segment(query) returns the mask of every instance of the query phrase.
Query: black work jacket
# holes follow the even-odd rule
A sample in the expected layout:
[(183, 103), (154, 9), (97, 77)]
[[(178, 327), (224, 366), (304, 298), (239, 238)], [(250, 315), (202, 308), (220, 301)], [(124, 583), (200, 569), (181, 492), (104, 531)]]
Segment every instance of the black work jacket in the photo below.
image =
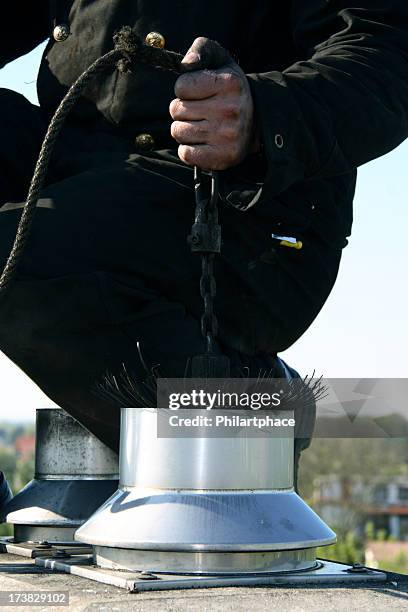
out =
[[(92, 61), (113, 47), (112, 36), (122, 25), (132, 25), (143, 38), (153, 30), (165, 36), (166, 48), (184, 53), (198, 35), (216, 40), (230, 51), (248, 75), (264, 147), (263, 159), (249, 157), (242, 165), (222, 172), (222, 196), (232, 205), (265, 213), (282, 232), (301, 233), (311, 229), (338, 248), (344, 246), (351, 229), (356, 167), (393, 149), (408, 135), (408, 0), (279, 0), (93, 0), (62, 0), (29, 2), (14, 0), (8, 7), (8, 16), (0, 21), (0, 66), (27, 52), (40, 42), (49, 37), (38, 80), (39, 103), (47, 116), (51, 115), (70, 85)], [(152, 134), (157, 148), (176, 147), (170, 135), (169, 103), (173, 97), (174, 75), (142, 65), (135, 75), (125, 75), (112, 71), (101, 76), (91, 85), (73, 112), (72, 121), (80, 122), (88, 130), (112, 130), (131, 140), (141, 133)], [(72, 34), (63, 42), (56, 42), (52, 36), (53, 26), (60, 23), (69, 23)]]

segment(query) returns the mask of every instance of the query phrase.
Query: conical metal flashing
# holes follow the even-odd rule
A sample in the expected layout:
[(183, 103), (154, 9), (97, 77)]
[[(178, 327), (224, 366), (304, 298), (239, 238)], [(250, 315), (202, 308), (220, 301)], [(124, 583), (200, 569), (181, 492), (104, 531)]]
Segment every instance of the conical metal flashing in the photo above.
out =
[(122, 410), (119, 490), (75, 533), (76, 541), (94, 545), (95, 562), (102, 567), (140, 571), (192, 574), (230, 574), (304, 570), (316, 567), (316, 547), (333, 543), (337, 537), (293, 490), (293, 438), (262, 437), (196, 438), (158, 438), (157, 421), (163, 411), (127, 408)]
[(36, 437), (35, 478), (4, 507), (2, 519), (14, 525), (14, 538), (16, 542), (37, 541), (46, 540), (50, 542), (72, 542), (75, 530), (86, 521), (99, 506), (116, 490), (118, 483), (118, 456), (61, 409), (39, 409), (36, 414)]

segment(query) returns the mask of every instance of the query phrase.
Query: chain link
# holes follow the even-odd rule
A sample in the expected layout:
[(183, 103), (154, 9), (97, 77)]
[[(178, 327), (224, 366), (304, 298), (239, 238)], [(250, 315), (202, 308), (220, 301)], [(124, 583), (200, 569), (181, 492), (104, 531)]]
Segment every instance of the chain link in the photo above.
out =
[(216, 295), (216, 283), (214, 275), (214, 254), (202, 254), (202, 274), (200, 282), (201, 295), (204, 303), (204, 312), (201, 319), (201, 328), (203, 337), (207, 340), (207, 348), (212, 347), (215, 339), (218, 333), (218, 323), (216, 315), (214, 313), (214, 302)]

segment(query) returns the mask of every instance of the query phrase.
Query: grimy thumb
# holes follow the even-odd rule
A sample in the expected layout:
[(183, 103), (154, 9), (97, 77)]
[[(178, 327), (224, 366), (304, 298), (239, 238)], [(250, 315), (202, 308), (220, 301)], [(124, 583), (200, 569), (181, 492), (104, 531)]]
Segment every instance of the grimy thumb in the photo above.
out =
[(218, 43), (208, 38), (201, 37), (196, 39), (182, 61), (181, 66), (182, 72), (189, 72), (197, 70), (210, 69), (214, 70), (225, 66), (234, 62), (234, 61), (229, 52)]

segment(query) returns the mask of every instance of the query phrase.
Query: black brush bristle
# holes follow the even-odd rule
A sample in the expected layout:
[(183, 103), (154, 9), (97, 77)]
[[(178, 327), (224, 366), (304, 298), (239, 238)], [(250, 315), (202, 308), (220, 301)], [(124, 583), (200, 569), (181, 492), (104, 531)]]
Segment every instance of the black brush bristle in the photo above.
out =
[[(106, 374), (103, 381), (95, 386), (94, 393), (106, 401), (120, 407), (136, 407), (157, 408), (157, 380), (161, 379), (159, 365), (148, 367), (144, 359), (138, 343), (139, 359), (145, 373), (145, 377), (138, 377), (123, 364), (120, 372), (116, 374), (110, 373)], [(317, 402), (325, 398), (328, 394), (328, 387), (324, 383), (322, 377), (315, 379), (314, 373), (310, 376), (296, 377), (285, 381), (285, 391), (278, 410), (294, 410), (300, 407), (304, 409), (313, 408)], [(265, 384), (276, 386), (281, 379), (276, 378), (274, 369), (264, 370), (260, 369), (258, 374), (255, 386), (251, 386), (251, 391), (256, 392)], [(249, 379), (254, 377), (250, 375), (250, 370), (247, 366), (239, 369), (235, 378)], [(191, 359), (187, 359), (184, 376), (187, 386), (189, 378), (188, 374), (191, 364)], [(227, 378), (224, 383), (226, 387), (230, 384)]]

